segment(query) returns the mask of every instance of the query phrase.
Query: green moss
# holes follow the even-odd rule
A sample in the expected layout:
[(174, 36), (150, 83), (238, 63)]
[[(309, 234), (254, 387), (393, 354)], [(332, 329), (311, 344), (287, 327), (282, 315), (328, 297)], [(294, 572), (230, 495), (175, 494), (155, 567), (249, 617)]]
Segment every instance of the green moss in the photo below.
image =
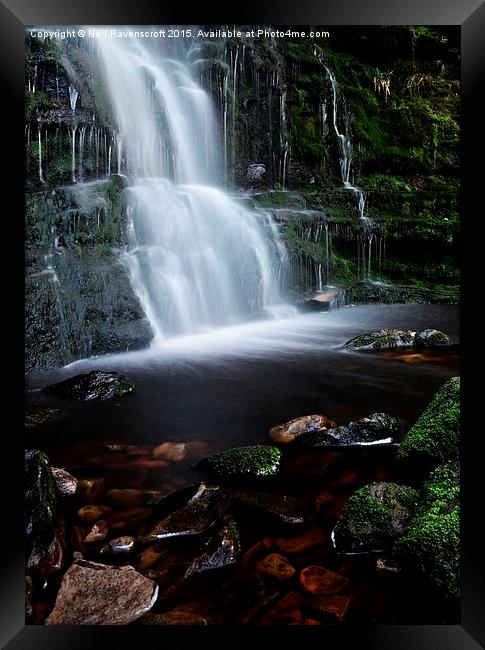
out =
[(451, 341), (449, 337), (443, 332), (436, 330), (431, 329), (427, 329), (416, 333), (415, 339), (414, 343), (416, 347), (430, 347), (444, 345), (450, 345)]
[(392, 329), (382, 329), (376, 332), (363, 334), (346, 342), (345, 346), (351, 350), (365, 349), (372, 350), (391, 349), (397, 347), (412, 345), (414, 338), (413, 333), (408, 330), (400, 330)]
[(427, 408), (408, 432), (401, 443), (398, 455), (399, 459), (407, 461), (419, 461), (427, 465), (435, 466), (448, 460), (458, 459), (459, 450), (460, 422), (460, 377), (453, 377), (443, 385), (433, 398)]
[(265, 445), (254, 445), (252, 446), (240, 447), (227, 450), (210, 456), (199, 463), (198, 468), (220, 478), (248, 478), (267, 477), (276, 475), (279, 469), (281, 458), (281, 451), (276, 447)]

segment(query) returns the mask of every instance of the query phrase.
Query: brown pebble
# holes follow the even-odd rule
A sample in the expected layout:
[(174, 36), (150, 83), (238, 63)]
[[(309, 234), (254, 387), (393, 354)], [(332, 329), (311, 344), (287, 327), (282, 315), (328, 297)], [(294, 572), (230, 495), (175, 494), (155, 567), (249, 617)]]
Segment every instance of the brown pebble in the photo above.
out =
[(343, 621), (346, 615), (351, 600), (349, 597), (337, 595), (338, 596), (323, 596), (316, 598), (310, 599), (305, 602), (305, 606), (316, 614), (322, 615), (325, 620), (333, 619), (334, 620)]
[(186, 443), (174, 442), (165, 442), (154, 448), (153, 453), (153, 457), (156, 459), (161, 459), (169, 461), (177, 462), (183, 460), (186, 455), (187, 451), (187, 447)]
[(293, 442), (296, 438), (309, 432), (318, 431), (323, 431), (334, 425), (334, 421), (329, 419), (323, 415), (318, 414), (316, 415), (309, 415), (296, 418), (283, 424), (278, 425), (271, 428), (268, 433), (270, 439), (274, 442), (282, 444), (287, 444)]
[(315, 595), (328, 595), (337, 593), (343, 590), (348, 585), (348, 579), (340, 575), (321, 566), (308, 566), (301, 571), (300, 576), (300, 584), (305, 591)]
[(285, 557), (277, 553), (271, 553), (257, 562), (256, 567), (261, 574), (273, 577), (280, 581), (286, 580), (292, 577), (296, 572), (294, 568)]
[(155, 564), (165, 553), (164, 551), (156, 551), (153, 547), (149, 547), (139, 554), (137, 560), (136, 565), (138, 569), (147, 569)]
[(316, 620), (316, 619), (307, 618), (304, 622), (304, 625), (322, 625), (322, 623), (321, 622)]
[(300, 594), (296, 592), (290, 592), (279, 600), (273, 608), (262, 617), (259, 624), (270, 624), (285, 623), (289, 624), (294, 623), (301, 624), (303, 617), (300, 608), (302, 599)]
[(274, 541), (272, 537), (264, 537), (261, 541), (261, 547), (266, 550), (270, 550), (273, 547)]
[(160, 500), (162, 495), (159, 491), (146, 491), (128, 488), (129, 489), (112, 489), (107, 492), (106, 495), (107, 500), (114, 506), (127, 508), (137, 506), (144, 504), (155, 504)]
[(80, 519), (84, 521), (89, 523), (93, 523), (100, 519), (104, 516), (112, 511), (110, 507), (99, 505), (86, 505), (80, 509), (77, 513)]
[(87, 535), (84, 540), (85, 543), (93, 543), (103, 541), (107, 537), (109, 530), (109, 526), (107, 522), (103, 520), (98, 520), (93, 526)]
[(280, 552), (287, 554), (294, 554), (301, 553), (316, 546), (322, 545), (326, 543), (328, 538), (322, 529), (313, 529), (299, 535), (290, 537), (280, 537), (275, 540), (275, 545)]
[(92, 479), (81, 479), (78, 483), (78, 493), (81, 499), (84, 503), (89, 504), (93, 502), (99, 495), (102, 491), (104, 486), (104, 482), (105, 482), (103, 478), (96, 478)]

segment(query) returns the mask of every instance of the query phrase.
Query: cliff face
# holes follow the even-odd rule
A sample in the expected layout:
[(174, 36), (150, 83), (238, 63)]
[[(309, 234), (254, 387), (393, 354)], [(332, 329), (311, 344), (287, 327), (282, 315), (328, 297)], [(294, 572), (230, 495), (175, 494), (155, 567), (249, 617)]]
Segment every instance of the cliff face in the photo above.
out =
[[(247, 200), (272, 212), (282, 227), (293, 268), (286, 289), (297, 294), (307, 293), (330, 281), (346, 287), (349, 301), (456, 301), (458, 296), (459, 88), (459, 29), (452, 27), (406, 27), (332, 28), (330, 39), (207, 39), (191, 47), (174, 43), (174, 49), (184, 49), (200, 82), (214, 98), (220, 128), (222, 181), (232, 190), (251, 195)], [(131, 285), (123, 261), (127, 223), (123, 156), (118, 147), (117, 128), (93, 46), (83, 39), (46, 43), (26, 37), (26, 323), (27, 327), (26, 366), (28, 371), (67, 363), (83, 356), (146, 347), (153, 334)], [(342, 138), (348, 143), (349, 188), (344, 186), (342, 171)], [(399, 291), (369, 283), (376, 280), (401, 287)], [(355, 188), (363, 193), (366, 209), (361, 209)]]

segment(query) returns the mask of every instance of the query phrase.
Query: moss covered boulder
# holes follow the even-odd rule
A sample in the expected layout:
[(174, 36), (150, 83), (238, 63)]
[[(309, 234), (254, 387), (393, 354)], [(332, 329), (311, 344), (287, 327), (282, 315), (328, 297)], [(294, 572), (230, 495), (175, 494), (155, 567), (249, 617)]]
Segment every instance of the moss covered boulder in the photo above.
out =
[(459, 465), (457, 461), (451, 461), (437, 468), (432, 474), (428, 482), (424, 485), (418, 507), (402, 536), (395, 543), (393, 551), (406, 571), (436, 589), (436, 591), (447, 599), (456, 599), (459, 595), (460, 529), (460, 508)]
[(389, 482), (378, 482), (363, 486), (352, 495), (345, 506), (334, 530), (332, 536), (336, 551), (344, 553), (357, 553), (388, 550), (396, 539), (401, 535), (418, 501), (418, 492), (412, 488)]
[(408, 330), (402, 330), (391, 328), (383, 328), (377, 331), (360, 335), (346, 342), (345, 347), (350, 350), (383, 350), (392, 349), (400, 347), (408, 347), (413, 345), (415, 333)]
[(398, 452), (398, 458), (404, 461), (419, 462), (422, 466), (434, 467), (448, 460), (458, 459), (459, 453), (460, 419), (460, 377), (453, 377), (445, 383), (435, 395), (426, 409), (404, 437)]
[(109, 372), (96, 370), (85, 374), (81, 374), (60, 382), (45, 387), (43, 391), (62, 398), (67, 398), (82, 401), (86, 401), (105, 400), (113, 398), (118, 398), (134, 391), (134, 383), (129, 379), (123, 375), (115, 372)]
[(419, 347), (423, 348), (443, 346), (444, 345), (451, 345), (452, 342), (448, 335), (441, 331), (434, 329), (426, 329), (420, 331), (416, 333), (415, 337), (414, 342), (415, 347)]
[(358, 446), (390, 444), (393, 442), (394, 438), (400, 431), (401, 427), (398, 419), (384, 413), (374, 413), (360, 420), (343, 425), (339, 427), (317, 431), (300, 435), (296, 442), (296, 446), (308, 448), (315, 448), (335, 446)]
[(251, 446), (239, 447), (226, 450), (203, 459), (197, 466), (198, 469), (220, 479), (250, 479), (268, 477), (274, 476), (278, 473), (282, 456), (281, 452), (277, 447), (268, 445), (253, 445)]

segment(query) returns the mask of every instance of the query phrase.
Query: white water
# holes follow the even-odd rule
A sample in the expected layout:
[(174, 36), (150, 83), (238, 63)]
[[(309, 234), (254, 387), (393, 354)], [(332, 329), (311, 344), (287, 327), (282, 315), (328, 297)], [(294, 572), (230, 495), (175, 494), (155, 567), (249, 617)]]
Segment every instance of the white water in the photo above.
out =
[(267, 213), (248, 209), (231, 200), (222, 190), (214, 187), (217, 174), (216, 162), (222, 158), (216, 144), (216, 122), (209, 96), (194, 82), (187, 67), (180, 61), (157, 55), (133, 40), (118, 41), (107, 38), (99, 40), (101, 57), (106, 70), (106, 78), (119, 128), (117, 139), (118, 174), (122, 171), (123, 162), (131, 184), (127, 191), (129, 204), (129, 247), (123, 258), (130, 272), (132, 284), (153, 327), (156, 343), (168, 335), (187, 334), (226, 324), (239, 322), (266, 309), (269, 314), (280, 315), (279, 278), (287, 263), (286, 254), (276, 227)]

